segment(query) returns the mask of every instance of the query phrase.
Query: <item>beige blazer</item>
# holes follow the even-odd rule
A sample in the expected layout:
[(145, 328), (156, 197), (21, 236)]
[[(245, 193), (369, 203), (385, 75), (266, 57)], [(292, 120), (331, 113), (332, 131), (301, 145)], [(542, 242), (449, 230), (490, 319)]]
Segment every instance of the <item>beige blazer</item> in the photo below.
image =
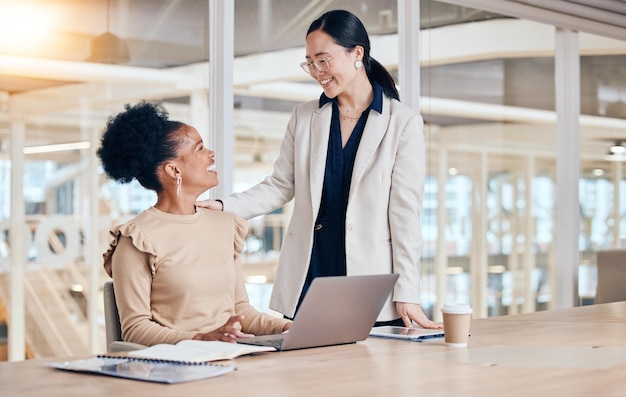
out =
[[(383, 114), (371, 110), (357, 151), (350, 188), (346, 218), (346, 255), (347, 275), (356, 275), (398, 273), (399, 277), (392, 295), (379, 315), (378, 321), (388, 321), (399, 317), (392, 301), (419, 303), (419, 268), (422, 246), (420, 218), (425, 171), (425, 154), (422, 117), (408, 107), (383, 95)], [(292, 113), (272, 174), (259, 184), (241, 193), (235, 193), (223, 199), (224, 209), (247, 219), (276, 210), (294, 198), (293, 213), (282, 245), (276, 277), (270, 301), (271, 308), (290, 317), (294, 315), (298, 299), (304, 283), (310, 261), (314, 225), (321, 199), (333, 104), (328, 103), (319, 109), (319, 102), (315, 100), (297, 106)]]

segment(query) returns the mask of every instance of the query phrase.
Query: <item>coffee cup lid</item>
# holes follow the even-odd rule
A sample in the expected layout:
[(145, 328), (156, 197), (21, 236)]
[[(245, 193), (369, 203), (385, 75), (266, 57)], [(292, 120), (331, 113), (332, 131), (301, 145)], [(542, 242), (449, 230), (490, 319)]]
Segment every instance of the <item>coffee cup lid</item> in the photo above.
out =
[(457, 314), (471, 314), (473, 311), (469, 304), (452, 303), (448, 303), (450, 304), (443, 304), (445, 305), (441, 308), (442, 313)]

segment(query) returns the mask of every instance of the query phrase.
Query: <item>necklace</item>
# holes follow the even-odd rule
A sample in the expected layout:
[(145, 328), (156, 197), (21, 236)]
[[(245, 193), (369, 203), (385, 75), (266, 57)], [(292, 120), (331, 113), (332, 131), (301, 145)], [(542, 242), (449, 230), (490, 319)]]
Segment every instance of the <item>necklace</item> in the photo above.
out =
[(339, 116), (340, 120), (344, 120), (357, 121), (361, 118), (359, 117), (351, 117), (343, 115), (340, 111)]
[(352, 117), (345, 115), (342, 111), (340, 107), (338, 107), (339, 112), (339, 116), (340, 120), (348, 120), (354, 122), (359, 120), (363, 112), (364, 111), (356, 112), (360, 115), (357, 117)]

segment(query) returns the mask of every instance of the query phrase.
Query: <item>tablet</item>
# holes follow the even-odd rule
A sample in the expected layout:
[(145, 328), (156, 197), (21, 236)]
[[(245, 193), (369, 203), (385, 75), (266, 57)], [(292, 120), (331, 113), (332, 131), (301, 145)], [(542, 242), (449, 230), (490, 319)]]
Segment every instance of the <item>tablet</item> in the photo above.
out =
[(444, 329), (425, 329), (417, 327), (407, 328), (409, 327), (387, 326), (382, 326), (380, 327), (374, 327), (370, 332), (369, 336), (402, 339), (416, 341), (422, 341), (435, 338), (440, 338), (444, 337)]

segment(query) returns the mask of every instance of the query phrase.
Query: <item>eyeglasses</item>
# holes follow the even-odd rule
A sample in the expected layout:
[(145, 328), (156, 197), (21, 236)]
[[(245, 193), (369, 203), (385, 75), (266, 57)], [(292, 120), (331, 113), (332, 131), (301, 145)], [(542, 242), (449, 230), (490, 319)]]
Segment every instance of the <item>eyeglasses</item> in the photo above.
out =
[(313, 74), (314, 71), (313, 66), (320, 72), (324, 72), (329, 70), (329, 65), (328, 61), (334, 56), (330, 56), (324, 59), (317, 59), (310, 62), (301, 62), (300, 67), (308, 74)]

